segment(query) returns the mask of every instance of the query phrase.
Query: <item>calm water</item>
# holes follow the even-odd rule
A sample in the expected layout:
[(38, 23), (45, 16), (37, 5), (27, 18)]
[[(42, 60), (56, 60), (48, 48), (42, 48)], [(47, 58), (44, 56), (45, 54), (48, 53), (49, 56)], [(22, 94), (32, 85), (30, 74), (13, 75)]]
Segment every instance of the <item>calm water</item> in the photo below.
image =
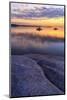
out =
[[(64, 41), (60, 42), (62, 41), (58, 42), (57, 39), (55, 42), (51, 40), (49, 42), (47, 39), (47, 42), (44, 38), (43, 42), (41, 37), (41, 40), (38, 36), (38, 35), (43, 36), (53, 36), (57, 37), (61, 35), (63, 38), (64, 36), (63, 28), (62, 30), (60, 26), (58, 30), (54, 30), (54, 28), (52, 27), (40, 27), (43, 29), (41, 31), (37, 31), (37, 27), (11, 27), (11, 34), (15, 34), (15, 36), (11, 36), (11, 47), (14, 53), (13, 54), (16, 52), (29, 53), (44, 53), (51, 54), (55, 55), (64, 56)], [(35, 37), (33, 38), (29, 35), (33, 35), (31, 34), (35, 35)], [(22, 34), (22, 36), (20, 35), (18, 36), (17, 34)], [(23, 36), (23, 34), (24, 32), (25, 36)], [(37, 35), (37, 38), (36, 36)]]
[(42, 30), (41, 31), (37, 31), (37, 27), (16, 27), (18, 28), (14, 27), (16, 28), (11, 28), (11, 32), (14, 33), (19, 34), (17, 33), (22, 33), (20, 34), (25, 33), (31, 34), (31, 33), (35, 35), (45, 36), (49, 36), (60, 37), (64, 37), (64, 31), (63, 27), (61, 27), (59, 26), (57, 30), (54, 30), (55, 27), (51, 26), (53, 27), (41, 27)]
[(49, 53), (54, 54), (60, 56), (64, 56), (64, 43), (60, 42), (61, 43), (52, 43), (49, 45), (48, 46), (46, 49), (46, 52)]
[[(12, 49), (16, 50), (13, 52), (20, 52), (21, 49), (22, 54), (23, 53), (38, 53), (43, 54), (41, 53), (51, 54), (55, 55), (64, 56), (64, 42), (54, 42), (50, 41), (52, 42), (46, 41), (44, 40), (43, 42), (39, 39), (38, 38), (34, 39), (23, 37), (19, 36), (21, 37), (18, 36), (14, 36), (16, 37), (12, 37), (11, 40), (11, 45)], [(17, 51), (18, 49), (19, 51)]]

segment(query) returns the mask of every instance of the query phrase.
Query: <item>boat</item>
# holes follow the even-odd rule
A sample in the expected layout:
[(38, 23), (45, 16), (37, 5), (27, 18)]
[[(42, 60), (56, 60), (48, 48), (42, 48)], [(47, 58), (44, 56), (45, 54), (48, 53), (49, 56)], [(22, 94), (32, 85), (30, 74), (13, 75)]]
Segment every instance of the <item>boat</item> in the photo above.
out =
[(42, 29), (43, 28), (39, 27), (35, 30), (41, 31)]
[(54, 28), (54, 30), (58, 30), (58, 28)]

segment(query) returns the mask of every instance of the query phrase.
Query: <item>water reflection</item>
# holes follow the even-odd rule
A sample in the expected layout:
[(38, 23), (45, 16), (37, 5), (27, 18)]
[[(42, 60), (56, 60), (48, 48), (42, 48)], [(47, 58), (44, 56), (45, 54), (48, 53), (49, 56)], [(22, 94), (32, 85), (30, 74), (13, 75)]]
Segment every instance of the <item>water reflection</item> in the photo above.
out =
[[(28, 33), (26, 30), (27, 33), (24, 33), (20, 34), (14, 33), (14, 35), (11, 35), (11, 47), (14, 52), (15, 53), (19, 52), (18, 55), (20, 53), (20, 49), (22, 54), (27, 53), (39, 53), (44, 54), (42, 53), (51, 54), (57, 55), (64, 56), (64, 40), (62, 39), (54, 38), (46, 37), (48, 38), (43, 37), (36, 35), (38, 36), (34, 35), (36, 36), (32, 35), (30, 34), (32, 33)], [(24, 30), (23, 28), (22, 30)], [(34, 29), (35, 31), (35, 28)]]
[(58, 27), (58, 29), (56, 30), (54, 30), (54, 27), (48, 28), (44, 27), (43, 26), (41, 31), (39, 31), (37, 29), (37, 27), (14, 27), (16, 28), (11, 28), (11, 33), (16, 33), (17, 34), (22, 33), (26, 33), (31, 34), (31, 33), (35, 35), (46, 36), (56, 37), (63, 38), (64, 36), (64, 31), (63, 27)]

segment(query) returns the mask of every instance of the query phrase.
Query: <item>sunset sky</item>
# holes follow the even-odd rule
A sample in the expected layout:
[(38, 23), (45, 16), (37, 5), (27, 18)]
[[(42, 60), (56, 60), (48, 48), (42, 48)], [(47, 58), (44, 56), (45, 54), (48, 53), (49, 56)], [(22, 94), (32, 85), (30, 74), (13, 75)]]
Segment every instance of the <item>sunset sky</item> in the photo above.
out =
[[(43, 36), (48, 36), (57, 37), (64, 38), (64, 6), (47, 5), (32, 4), (16, 3), (11, 3), (11, 23), (22, 25), (30, 25), (37, 26), (41, 26), (43, 30), (39, 32), (37, 32), (36, 28), (31, 27), (25, 28), (11, 28), (11, 32), (14, 32), (20, 34), (18, 33), (23, 33), (27, 32), (25, 33), (29, 32), (27, 33), (31, 32), (31, 34), (34, 33), (32, 34), (37, 34)], [(54, 28), (57, 28), (57, 30), (54, 30)]]

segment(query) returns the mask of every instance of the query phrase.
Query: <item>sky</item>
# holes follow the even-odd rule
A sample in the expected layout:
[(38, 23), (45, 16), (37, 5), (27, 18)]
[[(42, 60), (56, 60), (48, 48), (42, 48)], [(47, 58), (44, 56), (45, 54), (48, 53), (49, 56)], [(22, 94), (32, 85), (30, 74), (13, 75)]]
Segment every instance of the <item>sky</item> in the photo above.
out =
[(12, 3), (11, 6), (11, 15), (17, 17), (21, 18), (20, 17), (24, 18), (28, 18), (41, 17), (50, 17), (48, 18), (53, 17), (59, 17), (64, 16), (64, 6), (48, 5), (41, 5), (37, 4), (39, 5), (35, 4), (28, 4), (16, 3)]
[[(49, 33), (47, 34), (51, 36), (55, 36), (57, 35), (59, 37), (64, 37), (64, 6), (52, 5), (48, 5), (40, 4), (42, 5), (36, 4), (31, 4), (17, 3), (11, 3), (11, 23), (15, 23), (25, 25), (35, 25), (48, 27), (49, 26), (52, 28), (50, 29), (48, 28), (46, 32), (47, 33)], [(46, 29), (41, 32), (37, 34), (44, 35), (45, 35), (45, 31)], [(14, 32), (18, 32), (19, 34), (20, 29), (21, 31), (22, 33), (23, 29), (22, 31), (20, 28), (19, 32), (17, 28), (16, 30), (13, 29)], [(59, 30), (58, 31), (51, 29), (54, 28), (55, 28), (56, 26)]]

